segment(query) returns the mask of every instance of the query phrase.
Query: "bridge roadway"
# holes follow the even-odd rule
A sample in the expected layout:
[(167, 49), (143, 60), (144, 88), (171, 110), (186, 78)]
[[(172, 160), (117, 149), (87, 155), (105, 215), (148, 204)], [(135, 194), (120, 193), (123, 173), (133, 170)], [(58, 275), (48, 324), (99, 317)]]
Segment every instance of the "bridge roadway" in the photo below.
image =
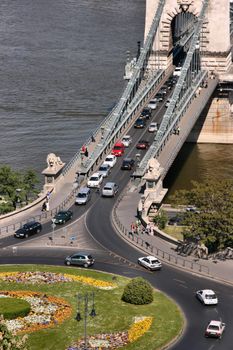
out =
[[(160, 272), (152, 273), (145, 271), (136, 264), (138, 256), (148, 254), (141, 249), (128, 245), (116, 232), (112, 225), (112, 218), (111, 213), (115, 203), (115, 199), (101, 197), (93, 191), (92, 201), (85, 207), (72, 207), (74, 214), (73, 220), (63, 228), (57, 228), (52, 234), (51, 229), (51, 221), (43, 225), (43, 231), (38, 235), (26, 241), (18, 241), (12, 236), (12, 232), (0, 240), (0, 263), (45, 263), (58, 265), (63, 264), (64, 257), (69, 253), (81, 249), (89, 250), (96, 256), (97, 261), (94, 267), (96, 269), (117, 273), (130, 277), (141, 275), (146, 278), (157, 288), (171, 296), (181, 307), (185, 315), (187, 323), (183, 336), (171, 349), (184, 350), (202, 350), (213, 349), (232, 350), (232, 339), (230, 330), (233, 324), (232, 313), (233, 287), (214, 280), (215, 276), (214, 272), (222, 267), (222, 279), (228, 279), (232, 283), (230, 272), (232, 268), (228, 270), (224, 263), (214, 265), (211, 274), (211, 279), (207, 279), (194, 273), (188, 273), (183, 269), (178, 269), (164, 262), (164, 267)], [(129, 227), (130, 222), (135, 220), (137, 203), (135, 199), (139, 195), (134, 187), (126, 193), (125, 188), (129, 180), (129, 172), (120, 170), (121, 158), (117, 163), (108, 180), (110, 179), (120, 184), (120, 195), (124, 190), (125, 196), (118, 208), (118, 214), (124, 226)], [(208, 320), (221, 318), (227, 324), (225, 335), (221, 341), (205, 339), (203, 335)], [(194, 299), (194, 291), (204, 288), (211, 288), (215, 290), (220, 300), (218, 307), (210, 308), (204, 308)], [(140, 138), (149, 138), (154, 136), (148, 134), (146, 130), (137, 130), (133, 129), (129, 132), (133, 138), (133, 147), (127, 150), (127, 155), (134, 156), (136, 152), (135, 145)], [(51, 197), (51, 207), (59, 203), (59, 196), (63, 199), (64, 193), (59, 192)], [(164, 244), (164, 242), (154, 237), (156, 246), (171, 251), (171, 247)], [(155, 113), (154, 117), (158, 122), (165, 108), (162, 103)], [(51, 237), (55, 238), (52, 245)], [(71, 241), (69, 237), (76, 237)]]

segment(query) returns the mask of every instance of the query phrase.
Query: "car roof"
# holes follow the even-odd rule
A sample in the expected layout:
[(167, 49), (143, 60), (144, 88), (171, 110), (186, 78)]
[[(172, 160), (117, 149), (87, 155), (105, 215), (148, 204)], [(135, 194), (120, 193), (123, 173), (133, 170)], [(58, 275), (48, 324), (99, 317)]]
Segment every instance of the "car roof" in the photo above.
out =
[(90, 191), (91, 190), (87, 187), (83, 187), (79, 189), (78, 193), (85, 193)]
[(115, 158), (115, 155), (109, 154), (109, 155), (105, 157), (107, 158)]
[(81, 252), (76, 252), (72, 254), (71, 255), (71, 256), (76, 255), (87, 255), (87, 256), (92, 254), (86, 252), (80, 251)]
[(151, 122), (150, 125), (156, 125), (157, 127), (157, 122)]
[(214, 325), (219, 326), (222, 322), (221, 321), (211, 320), (209, 324), (210, 325)]
[(115, 182), (108, 182), (103, 186), (106, 187), (111, 187), (115, 185)]
[(201, 291), (205, 294), (214, 294), (216, 293), (212, 290), (208, 289), (205, 289)]
[(133, 158), (129, 158), (131, 157), (127, 158), (124, 158), (123, 161), (129, 161), (133, 160)]
[(100, 173), (98, 172), (96, 172), (92, 174), (91, 177), (96, 177), (100, 176)]
[(130, 135), (127, 135), (123, 136), (123, 138), (131, 138), (131, 136)]
[(150, 256), (145, 256), (141, 258), (147, 258), (151, 260), (152, 259), (156, 259), (157, 260), (159, 259), (154, 256), (148, 255)]

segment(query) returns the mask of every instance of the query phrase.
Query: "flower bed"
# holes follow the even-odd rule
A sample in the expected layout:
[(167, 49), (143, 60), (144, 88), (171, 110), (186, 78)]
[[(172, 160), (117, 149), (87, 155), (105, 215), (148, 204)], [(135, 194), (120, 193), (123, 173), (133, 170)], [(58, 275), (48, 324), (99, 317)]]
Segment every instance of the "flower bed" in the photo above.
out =
[(37, 331), (44, 328), (54, 327), (54, 325), (62, 322), (66, 319), (70, 317), (72, 310), (70, 305), (63, 299), (51, 296), (41, 293), (37, 292), (25, 291), (0, 291), (0, 297), (7, 297), (18, 298), (26, 300), (30, 305), (31, 309), (28, 315), (24, 317), (19, 317), (15, 319), (5, 321), (7, 328), (11, 331), (15, 333), (21, 333), (25, 332), (27, 333)]
[[(87, 343), (88, 349), (93, 349), (110, 350), (115, 350), (135, 341), (140, 337), (146, 332), (148, 331), (151, 326), (153, 318), (151, 317), (140, 317), (135, 319), (133, 324), (131, 326), (128, 331), (113, 333), (106, 334), (102, 334), (91, 336), (87, 338)], [(83, 349), (85, 344), (83, 338), (76, 343), (68, 348), (67, 350), (79, 350)]]
[(0, 279), (7, 282), (22, 283), (30, 283), (34, 284), (43, 283), (49, 284), (58, 283), (71, 282), (75, 281), (94, 286), (95, 287), (103, 289), (111, 289), (117, 287), (114, 283), (83, 276), (67, 274), (56, 273), (48, 272), (43, 272), (37, 271), (33, 272), (27, 271), (29, 272), (12, 272), (0, 273)]

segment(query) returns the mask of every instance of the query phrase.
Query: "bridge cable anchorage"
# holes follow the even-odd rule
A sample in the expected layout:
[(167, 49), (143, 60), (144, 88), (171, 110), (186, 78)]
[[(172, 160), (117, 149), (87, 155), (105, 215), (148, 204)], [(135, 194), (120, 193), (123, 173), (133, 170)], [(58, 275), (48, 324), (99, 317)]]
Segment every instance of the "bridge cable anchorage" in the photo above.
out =
[[(92, 135), (97, 140), (99, 135), (101, 135), (102, 142), (100, 147), (94, 147), (94, 149), (89, 156), (89, 160), (86, 160), (82, 165), (82, 172), (87, 174), (98, 159), (122, 132), (123, 127), (131, 120), (134, 115), (134, 111), (137, 109), (141, 102), (146, 100), (146, 93), (150, 91), (149, 87), (154, 86), (160, 81), (162, 76), (164, 76), (164, 71), (157, 71), (153, 77), (147, 83), (151, 86), (146, 87), (142, 94), (138, 94), (139, 87), (143, 79), (145, 72), (145, 68), (147, 65), (152, 50), (153, 44), (159, 25), (163, 10), (166, 0), (159, 0), (156, 12), (144, 44), (144, 48), (141, 48), (139, 57), (134, 68), (132, 76), (130, 79), (117, 104), (103, 121), (101, 124)], [(77, 152), (68, 164), (63, 169), (62, 174), (65, 175), (73, 168), (79, 166), (81, 157), (80, 152)], [(91, 143), (92, 139), (91, 136), (85, 144), (88, 148)]]
[(190, 102), (190, 101), (196, 93), (197, 89), (201, 84), (208, 73), (200, 71), (200, 65), (195, 67), (192, 65), (196, 64), (196, 50), (199, 43), (202, 26), (205, 18), (205, 14), (208, 6), (209, 0), (203, 0), (202, 5), (202, 9), (194, 27), (193, 27), (191, 43), (182, 69), (167, 109), (164, 115), (158, 131), (151, 146), (142, 159), (138, 167), (133, 174), (133, 177), (143, 177), (147, 169), (148, 161), (152, 158), (156, 158), (168, 140), (174, 129), (182, 117), (186, 107)]

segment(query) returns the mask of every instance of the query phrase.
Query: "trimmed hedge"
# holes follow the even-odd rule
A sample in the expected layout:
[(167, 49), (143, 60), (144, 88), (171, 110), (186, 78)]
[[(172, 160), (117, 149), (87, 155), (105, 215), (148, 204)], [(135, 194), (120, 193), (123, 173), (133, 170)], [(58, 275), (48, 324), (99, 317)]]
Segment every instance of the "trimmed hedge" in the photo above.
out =
[(5, 298), (0, 298), (0, 315), (3, 315), (4, 319), (14, 319), (18, 317), (25, 317), (29, 313), (31, 308), (29, 303), (26, 301), (21, 299), (4, 297)]
[(133, 279), (132, 279), (125, 288), (122, 296), (122, 300), (128, 303), (138, 305), (150, 304), (153, 300), (153, 289), (149, 282), (142, 278), (143, 277), (138, 277)]

